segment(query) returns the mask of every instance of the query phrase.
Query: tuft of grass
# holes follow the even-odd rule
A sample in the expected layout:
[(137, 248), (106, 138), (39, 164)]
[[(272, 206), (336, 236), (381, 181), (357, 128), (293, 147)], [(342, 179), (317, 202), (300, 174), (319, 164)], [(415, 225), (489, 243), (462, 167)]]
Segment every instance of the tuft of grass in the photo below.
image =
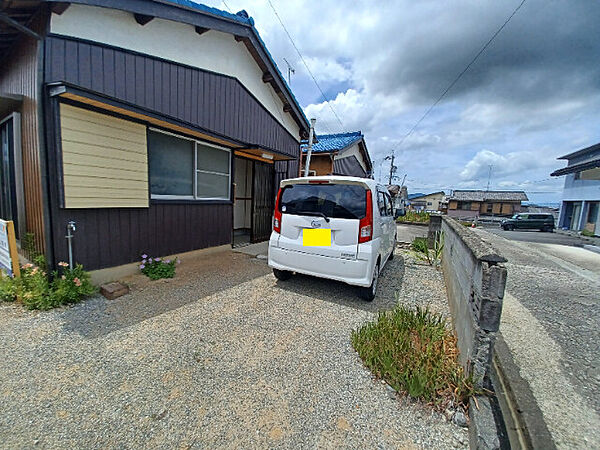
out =
[(440, 267), (444, 246), (444, 236), (443, 232), (436, 232), (434, 241), (433, 248), (429, 249), (427, 238), (419, 237), (414, 238), (411, 247), (414, 256), (418, 259), (427, 262), (430, 266)]
[(581, 231), (581, 233), (582, 235), (588, 237), (593, 237), (594, 235), (594, 233), (593, 232), (586, 229), (585, 229)]
[(415, 237), (412, 242), (411, 245), (411, 249), (415, 252), (423, 253), (427, 253), (428, 246), (426, 237)]
[(451, 402), (456, 406), (460, 406), (467, 410), (469, 397), (480, 393), (474, 386), (472, 375), (467, 375), (458, 361), (458, 351), (456, 338), (446, 326), (444, 318), (439, 314), (433, 314), (429, 310), (418, 307), (414, 310), (402, 305), (398, 305), (392, 310), (380, 313), (375, 321), (366, 324), (351, 333), (351, 342), (366, 367), (370, 369), (376, 377), (382, 379), (394, 389), (431, 404), (442, 411)]

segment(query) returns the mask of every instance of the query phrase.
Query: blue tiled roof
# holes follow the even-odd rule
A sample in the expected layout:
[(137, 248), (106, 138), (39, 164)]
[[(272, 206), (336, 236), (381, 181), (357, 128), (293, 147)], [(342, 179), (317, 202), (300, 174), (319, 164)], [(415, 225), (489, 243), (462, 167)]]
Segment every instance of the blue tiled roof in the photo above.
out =
[[(364, 137), (361, 131), (354, 132), (351, 132), (335, 134), (317, 135), (318, 143), (313, 144), (312, 151), (315, 153), (326, 153), (341, 150), (358, 141)], [(303, 152), (307, 152), (307, 144), (303, 142), (302, 147)]]
[(414, 193), (412, 194), (408, 194), (408, 200), (420, 197), (422, 197), (426, 194), (420, 193)]
[(190, 0), (168, 0), (168, 2), (193, 9), (195, 9), (207, 13), (219, 16), (242, 23), (247, 25), (254, 26), (254, 22), (253, 18), (249, 17), (247, 13), (243, 10), (236, 14), (231, 13)]
[(185, 7), (197, 10), (206, 13), (218, 16), (250, 26), (254, 34), (261, 45), (270, 61), (293, 100), (296, 104), (307, 126), (309, 126), (309, 122), (301, 106), (273, 58), (266, 45), (262, 39), (258, 31), (255, 27), (255, 23), (253, 17), (252, 19), (244, 9), (235, 14), (212, 7), (190, 0), (167, 0), (170, 2)]

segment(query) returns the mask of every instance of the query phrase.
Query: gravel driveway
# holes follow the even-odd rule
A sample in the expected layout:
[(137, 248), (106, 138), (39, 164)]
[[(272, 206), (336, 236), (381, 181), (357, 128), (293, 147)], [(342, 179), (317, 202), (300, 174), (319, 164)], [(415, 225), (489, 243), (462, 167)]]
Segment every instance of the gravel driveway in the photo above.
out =
[(372, 304), (358, 300), (352, 287), (298, 275), (286, 282), (277, 282), (263, 260), (230, 251), (182, 262), (174, 280), (151, 282), (138, 275), (128, 280), (134, 293), (112, 301), (97, 297), (70, 308), (40, 313), (26, 311), (17, 305), (0, 304), (0, 384), (1, 388), (0, 447), (80, 448), (119, 447), (201, 448), (206, 447), (410, 448), (419, 447), (450, 448), (467, 446), (467, 432), (426, 407), (397, 396), (384, 384), (374, 381), (349, 344), (350, 331), (394, 303), (394, 292), (400, 290), (399, 301), (415, 304), (429, 303), (433, 310), (446, 311), (442, 276), (430, 268), (406, 262), (400, 249), (395, 260), (387, 266), (382, 276), (379, 296)]

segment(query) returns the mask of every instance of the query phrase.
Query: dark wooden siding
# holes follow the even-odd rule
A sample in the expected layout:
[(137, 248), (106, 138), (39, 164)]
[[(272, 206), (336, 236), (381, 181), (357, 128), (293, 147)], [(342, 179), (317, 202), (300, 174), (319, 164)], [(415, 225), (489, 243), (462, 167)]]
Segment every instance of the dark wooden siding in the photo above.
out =
[(252, 145), (258, 145), (297, 158), (299, 154), (298, 137), (290, 134), (236, 79), (125, 50), (63, 37), (51, 36), (46, 39), (45, 82), (65, 82), (151, 110), (158, 113)]
[[(21, 108), (21, 136), (26, 223), (26, 230), (35, 234), (38, 251), (44, 251), (45, 247), (44, 231), (43, 202), (41, 174), (41, 163), (39, 150), (38, 105), (38, 66), (37, 57), (39, 44), (35, 39), (22, 34), (19, 40), (4, 60), (0, 61), (0, 92), (4, 93), (22, 95), (23, 101)], [(33, 30), (40, 32), (44, 26), (44, 18), (40, 14), (30, 25)]]
[[(298, 158), (299, 144), (257, 101), (237, 80), (231, 78), (112, 48), (51, 36), (47, 41), (45, 68), (46, 82), (63, 81), (171, 117), (244, 142), (258, 144)], [(56, 129), (57, 99), (49, 101), (46, 120), (49, 151), (50, 192), (55, 263), (68, 258), (68, 250), (65, 235), (67, 222), (73, 220), (78, 222), (74, 240), (74, 258), (89, 270), (104, 268), (137, 261), (143, 252), (154, 256), (162, 256), (231, 243), (233, 212), (231, 203), (151, 203), (150, 208), (61, 209), (59, 203), (60, 196), (57, 178), (59, 171), (58, 142), (52, 131)], [(273, 182), (278, 184), (281, 179), (297, 176), (298, 161), (275, 162), (276, 173)]]
[(232, 208), (230, 204), (153, 204), (150, 208), (138, 209), (122, 208), (100, 209), (73, 209), (69, 210), (54, 208), (54, 223), (53, 236), (55, 244), (55, 261), (68, 261), (68, 249), (65, 235), (67, 222), (74, 219), (77, 223), (74, 241), (74, 259), (90, 270), (108, 267), (138, 261), (144, 252), (153, 256), (162, 256), (186, 252), (192, 250), (227, 244), (231, 242), (231, 228)]

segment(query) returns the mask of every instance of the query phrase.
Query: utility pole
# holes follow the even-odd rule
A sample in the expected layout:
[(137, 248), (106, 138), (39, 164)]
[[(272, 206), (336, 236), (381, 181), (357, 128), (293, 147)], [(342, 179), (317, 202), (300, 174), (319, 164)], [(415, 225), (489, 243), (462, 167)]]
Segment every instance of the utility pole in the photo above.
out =
[(288, 81), (288, 83), (291, 87), (291, 74), (295, 74), (295, 70), (287, 60), (286, 58), (283, 58), (285, 62), (287, 65)]
[(486, 191), (489, 191), (490, 187), (491, 176), (492, 172), (493, 165), (491, 163), (489, 166), (488, 178)]
[(389, 181), (388, 185), (391, 185), (392, 183), (392, 179), (395, 167), (394, 164), (394, 162), (395, 156), (393, 152), (391, 156), (391, 161), (389, 177)]
[(312, 152), (312, 147), (314, 135), (314, 127), (316, 122), (316, 118), (311, 118), (310, 121), (309, 139), (308, 144), (307, 155), (305, 169), (304, 177), (308, 177), (309, 176), (309, 172)]

